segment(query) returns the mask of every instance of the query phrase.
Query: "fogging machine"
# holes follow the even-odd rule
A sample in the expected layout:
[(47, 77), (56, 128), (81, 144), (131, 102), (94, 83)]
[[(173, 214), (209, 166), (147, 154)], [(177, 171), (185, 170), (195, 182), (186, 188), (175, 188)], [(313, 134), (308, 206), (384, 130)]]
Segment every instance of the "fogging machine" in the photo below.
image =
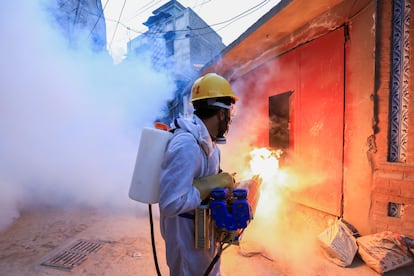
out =
[(200, 206), (196, 211), (195, 220), (196, 220), (195, 243), (196, 248), (201, 249), (207, 249), (214, 248), (215, 242), (219, 242), (222, 244), (234, 244), (238, 245), (241, 236), (244, 230), (252, 219), (252, 211), (247, 198), (248, 192), (248, 188), (235, 188), (231, 193), (228, 189), (222, 188), (213, 189), (208, 203)]

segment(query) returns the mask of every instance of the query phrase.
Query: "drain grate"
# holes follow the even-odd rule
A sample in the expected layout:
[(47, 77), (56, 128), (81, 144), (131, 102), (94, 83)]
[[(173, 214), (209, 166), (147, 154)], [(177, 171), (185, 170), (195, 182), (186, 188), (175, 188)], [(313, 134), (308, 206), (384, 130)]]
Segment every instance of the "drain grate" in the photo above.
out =
[(96, 252), (103, 246), (102, 242), (97, 241), (79, 240), (68, 248), (58, 253), (41, 264), (42, 265), (64, 270), (71, 271), (74, 267), (79, 265), (86, 260), (89, 254)]

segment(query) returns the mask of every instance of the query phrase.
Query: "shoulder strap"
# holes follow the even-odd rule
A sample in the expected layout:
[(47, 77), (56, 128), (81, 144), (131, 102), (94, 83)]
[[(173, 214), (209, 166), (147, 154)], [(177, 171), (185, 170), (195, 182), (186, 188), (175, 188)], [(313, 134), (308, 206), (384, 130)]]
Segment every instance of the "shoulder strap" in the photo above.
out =
[(180, 128), (179, 124), (178, 123), (177, 118), (175, 118), (173, 124), (174, 127), (170, 129), (169, 128), (169, 132), (173, 133), (179, 128)]

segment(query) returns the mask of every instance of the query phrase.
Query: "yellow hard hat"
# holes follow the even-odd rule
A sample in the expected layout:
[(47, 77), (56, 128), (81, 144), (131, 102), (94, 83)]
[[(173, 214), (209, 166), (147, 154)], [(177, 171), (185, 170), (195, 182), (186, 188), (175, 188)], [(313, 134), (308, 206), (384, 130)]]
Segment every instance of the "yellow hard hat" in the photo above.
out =
[(204, 99), (224, 97), (230, 97), (237, 101), (238, 99), (235, 95), (232, 88), (230, 84), (226, 79), (219, 75), (215, 73), (207, 73), (207, 74), (197, 79), (194, 83), (191, 90), (192, 95), (191, 96), (191, 102)]

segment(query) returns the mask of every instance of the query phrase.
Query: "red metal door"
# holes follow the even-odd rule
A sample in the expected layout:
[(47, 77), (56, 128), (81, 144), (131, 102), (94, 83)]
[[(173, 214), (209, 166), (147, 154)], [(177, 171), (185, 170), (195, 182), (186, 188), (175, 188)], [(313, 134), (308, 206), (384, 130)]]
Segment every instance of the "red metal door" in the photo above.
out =
[[(272, 68), (272, 79), (266, 86), (269, 92), (269, 97), (288, 91), (292, 91), (290, 105), (289, 154), (293, 159), (293, 173), (298, 192), (293, 193), (292, 199), (307, 206), (338, 216), (342, 214), (343, 152), (344, 103), (344, 30), (341, 28), (285, 54), (272, 61), (267, 68)], [(263, 72), (257, 71), (258, 75), (267, 75)]]
[(293, 159), (292, 164), (294, 180), (293, 186), (297, 188), (293, 194), (291, 199), (310, 207), (338, 216), (342, 214), (343, 152), (344, 103), (344, 29), (340, 28), (276, 58), (269, 61), (238, 80), (242, 93), (247, 100), (245, 104), (246, 108), (251, 114), (256, 114), (250, 119), (268, 118), (268, 124), (244, 124), (241, 129), (250, 133), (249, 126), (257, 135), (256, 145), (270, 145), (272, 140), (267, 138), (272, 134), (270, 114), (275, 113), (270, 110), (274, 97), (289, 92), (289, 140), (288, 161)]
[(343, 155), (344, 102), (344, 30), (341, 28), (307, 44), (297, 49), (299, 69), (298, 67), (299, 86), (295, 104), (294, 153), (301, 186), (305, 187), (297, 196), (298, 201), (316, 209), (335, 215), (340, 216), (342, 212)]

